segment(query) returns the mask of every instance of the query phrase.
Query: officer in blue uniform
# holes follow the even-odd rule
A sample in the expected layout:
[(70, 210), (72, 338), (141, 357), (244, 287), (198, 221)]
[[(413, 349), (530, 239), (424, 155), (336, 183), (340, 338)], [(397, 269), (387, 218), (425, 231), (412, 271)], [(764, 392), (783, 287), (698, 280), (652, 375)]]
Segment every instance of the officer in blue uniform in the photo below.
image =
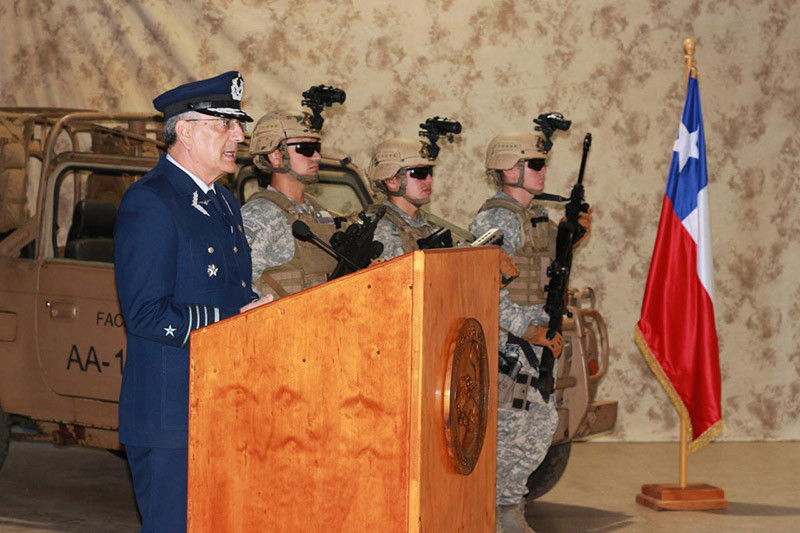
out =
[(126, 446), (143, 532), (181, 532), (186, 530), (188, 385), (190, 332), (271, 300), (258, 298), (251, 288), (251, 262), (240, 211), (231, 192), (213, 183), (226, 173), (235, 172), (236, 145), (243, 140), (247, 122), (253, 121), (240, 107), (244, 81), (238, 72), (231, 71), (212, 78), (185, 84), (156, 97), (154, 107), (164, 114), (164, 136), (168, 152), (149, 173), (127, 190), (120, 205), (115, 227), (115, 271), (118, 291), (127, 330), (127, 352), (119, 405), (119, 437)]

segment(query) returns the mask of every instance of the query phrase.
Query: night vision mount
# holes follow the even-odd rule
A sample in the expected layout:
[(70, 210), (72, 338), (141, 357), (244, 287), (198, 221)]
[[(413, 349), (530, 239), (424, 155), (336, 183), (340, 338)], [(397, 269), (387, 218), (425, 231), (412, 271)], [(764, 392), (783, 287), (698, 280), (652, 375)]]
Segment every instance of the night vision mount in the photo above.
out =
[(460, 122), (436, 116), (426, 120), (424, 124), (420, 124), (421, 131), (419, 133), (419, 137), (427, 137), (430, 143), (428, 150), (429, 156), (433, 161), (437, 158), (440, 148), (437, 143), (439, 137), (446, 137), (449, 142), (453, 143), (454, 139), (454, 135), (460, 134), (462, 130)]
[(324, 107), (329, 107), (336, 103), (343, 104), (346, 98), (346, 94), (344, 90), (336, 87), (321, 85), (313, 86), (302, 94), (303, 99), (301, 105), (305, 106), (312, 110), (312, 115), (310, 118), (311, 126), (316, 130), (321, 130), (325, 119), (320, 115)]
[(553, 145), (551, 138), (556, 130), (567, 131), (571, 125), (571, 121), (564, 119), (563, 114), (556, 112), (551, 112), (547, 113), (543, 113), (533, 120), (536, 125), (535, 130), (540, 131), (544, 134), (545, 138), (543, 142), (543, 151), (549, 152)]

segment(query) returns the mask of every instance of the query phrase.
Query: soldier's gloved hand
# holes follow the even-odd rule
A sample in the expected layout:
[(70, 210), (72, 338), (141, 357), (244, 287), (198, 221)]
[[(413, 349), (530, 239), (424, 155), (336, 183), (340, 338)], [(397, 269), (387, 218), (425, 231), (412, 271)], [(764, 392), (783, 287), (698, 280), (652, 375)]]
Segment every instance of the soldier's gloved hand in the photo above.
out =
[[(573, 244), (573, 249), (576, 248), (582, 244), (584, 240), (588, 237), (591, 231), (592, 219), (593, 207), (590, 207), (586, 213), (581, 212), (579, 216), (578, 223), (585, 231), (581, 238)], [(567, 217), (562, 217), (561, 222), (565, 221)]]
[(579, 247), (589, 235), (591, 231), (592, 219), (592, 214), (594, 208), (590, 207), (587, 213), (581, 213), (578, 220), (578, 224), (586, 231), (581, 238), (573, 244), (573, 248)]
[(547, 334), (548, 328), (539, 326), (534, 326), (530, 325), (523, 335), (522, 338), (532, 344), (549, 348), (552, 353), (554, 358), (559, 358), (563, 349), (563, 336), (559, 333), (557, 331), (552, 339), (547, 339)]
[(513, 259), (505, 252), (501, 250), (500, 253), (500, 271), (501, 275), (500, 282), (500, 288), (504, 287), (510, 283), (519, 276), (519, 271)]

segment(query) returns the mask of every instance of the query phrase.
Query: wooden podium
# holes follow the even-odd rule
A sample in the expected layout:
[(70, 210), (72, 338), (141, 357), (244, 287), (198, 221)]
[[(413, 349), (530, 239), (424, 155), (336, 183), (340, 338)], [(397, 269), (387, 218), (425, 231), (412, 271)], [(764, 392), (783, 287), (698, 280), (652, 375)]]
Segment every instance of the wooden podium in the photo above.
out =
[(191, 343), (188, 504), (189, 533), (279, 532), (284, 533), (335, 532), (350, 533), (486, 533), (494, 531), (496, 447), (496, 396), (499, 254), (497, 247), (416, 252), (302, 292), (193, 333)]

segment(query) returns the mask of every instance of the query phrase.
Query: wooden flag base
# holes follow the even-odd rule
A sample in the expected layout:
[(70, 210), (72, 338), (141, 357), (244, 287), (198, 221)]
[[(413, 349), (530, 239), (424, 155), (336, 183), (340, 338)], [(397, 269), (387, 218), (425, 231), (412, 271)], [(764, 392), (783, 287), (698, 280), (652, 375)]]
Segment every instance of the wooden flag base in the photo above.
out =
[(657, 510), (705, 510), (728, 509), (728, 503), (722, 489), (702, 483), (691, 483), (682, 489), (678, 483), (666, 483), (664, 484), (646, 484), (642, 486), (642, 492), (635, 497), (638, 504)]

